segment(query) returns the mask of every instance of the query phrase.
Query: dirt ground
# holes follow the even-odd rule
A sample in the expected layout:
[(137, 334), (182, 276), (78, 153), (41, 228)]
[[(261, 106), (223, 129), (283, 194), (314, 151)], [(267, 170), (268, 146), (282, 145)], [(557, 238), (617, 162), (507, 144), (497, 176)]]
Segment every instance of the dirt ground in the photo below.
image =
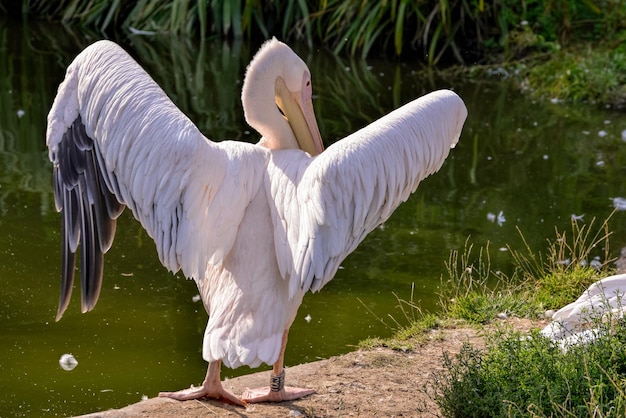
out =
[[(153, 398), (116, 410), (105, 411), (82, 416), (91, 418), (134, 417), (153, 417), (162, 418), (175, 416), (179, 418), (204, 417), (332, 417), (401, 417), (438, 416), (438, 408), (424, 391), (425, 384), (430, 381), (434, 373), (443, 370), (443, 353), (457, 354), (463, 343), (468, 342), (479, 348), (483, 345), (483, 333), (480, 329), (463, 327), (431, 331), (426, 342), (407, 352), (401, 352), (383, 348), (357, 351), (317, 362), (291, 367), (286, 370), (286, 385), (316, 389), (316, 393), (303, 399), (277, 404), (252, 404), (244, 408), (213, 400), (191, 401), (180, 402), (167, 399)], [(268, 386), (270, 371), (240, 377), (224, 382), (224, 386), (238, 395), (248, 387)], [(545, 326), (543, 322), (512, 318), (500, 323), (524, 331)]]

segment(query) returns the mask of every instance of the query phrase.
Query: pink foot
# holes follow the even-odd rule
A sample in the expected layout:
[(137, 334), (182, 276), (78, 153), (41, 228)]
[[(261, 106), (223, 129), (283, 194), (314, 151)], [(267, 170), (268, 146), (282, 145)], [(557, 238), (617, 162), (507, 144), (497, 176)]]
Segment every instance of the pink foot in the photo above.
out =
[(203, 386), (190, 388), (174, 392), (160, 392), (158, 396), (161, 397), (165, 397), (181, 401), (188, 400), (206, 398), (204, 397), (218, 399), (241, 406), (245, 406), (246, 402), (237, 397), (231, 392), (223, 388), (221, 384), (217, 385), (210, 385), (204, 384)]
[[(284, 386), (285, 376), (284, 368), (280, 374), (276, 374), (272, 373), (270, 380), (270, 386), (254, 389), (247, 389), (242, 396), (242, 400), (247, 403), (270, 402), (277, 402), (288, 401), (298, 399), (315, 393), (314, 389), (304, 389)], [(275, 365), (275, 370), (278, 369)]]
[(261, 387), (263, 388), (247, 389), (242, 396), (243, 401), (247, 403), (270, 402), (277, 402), (288, 401), (298, 399), (315, 393), (315, 390), (311, 389), (307, 389), (290, 387), (284, 387), (278, 391), (273, 391), (268, 387)]

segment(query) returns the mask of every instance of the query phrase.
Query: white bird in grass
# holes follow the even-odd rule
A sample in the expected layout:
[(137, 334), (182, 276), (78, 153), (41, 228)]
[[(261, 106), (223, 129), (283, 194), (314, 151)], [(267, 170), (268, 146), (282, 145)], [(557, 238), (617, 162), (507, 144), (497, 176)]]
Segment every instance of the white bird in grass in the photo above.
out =
[[(288, 332), (306, 290), (317, 291), (330, 281), (344, 258), (403, 201), (416, 189), (420, 181), (440, 168), (450, 149), (458, 141), (467, 112), (462, 100), (451, 91), (439, 91), (417, 99), (324, 150), (311, 103), (311, 78), (306, 64), (285, 44), (273, 39), (264, 44), (247, 69), (241, 98), (247, 122), (263, 136), (257, 145), (227, 141), (215, 143), (207, 139), (127, 53), (111, 42), (101, 40), (84, 50), (68, 68), (48, 117), (47, 143), (53, 164), (56, 204), (63, 217), (63, 249), (62, 288), (57, 321), (67, 308), (72, 290), (75, 251), (81, 242), (82, 312), (92, 310), (99, 296), (103, 273), (103, 254), (111, 247), (117, 218), (126, 205), (155, 241), (161, 263), (173, 272), (180, 270), (195, 281), (209, 316), (202, 353), (209, 366), (203, 386), (158, 395), (182, 400), (206, 397), (224, 398), (236, 403), (293, 400), (315, 391), (284, 386), (284, 354)], [(246, 391), (241, 399), (223, 388), (219, 376), (222, 361), (227, 367), (273, 365), (270, 387)]]
[(602, 335), (603, 331), (597, 327), (601, 322), (612, 321), (623, 317), (626, 304), (624, 298), (626, 294), (626, 274), (619, 274), (605, 278), (594, 283), (575, 301), (560, 309), (552, 315), (552, 322), (542, 329), (541, 334), (546, 337), (558, 342), (564, 350), (571, 345), (590, 342)]

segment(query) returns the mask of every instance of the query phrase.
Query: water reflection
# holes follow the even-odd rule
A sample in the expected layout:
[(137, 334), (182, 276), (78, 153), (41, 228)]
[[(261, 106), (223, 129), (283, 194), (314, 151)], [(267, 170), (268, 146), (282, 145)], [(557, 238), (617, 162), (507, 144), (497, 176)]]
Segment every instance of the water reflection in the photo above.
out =
[[(468, 236), (476, 244), (492, 241), (492, 248), (520, 245), (516, 225), (535, 248), (542, 248), (547, 237), (552, 237), (555, 225), (564, 230), (574, 213), (588, 222), (595, 216), (603, 219), (612, 211), (610, 198), (626, 196), (622, 179), (625, 154), (621, 133), (626, 127), (625, 115), (581, 106), (528, 102), (497, 81), (462, 83), (430, 77), (408, 64), (338, 58), (324, 51), (295, 48), (312, 69), (315, 106), (321, 132), (329, 144), (412, 99), (436, 88), (453, 87), (465, 100), (470, 113), (461, 141), (439, 173), (422, 184), (417, 194), (399, 208), (391, 220), (374, 232), (343, 264), (335, 279), (319, 294), (306, 296), (292, 330), (287, 356), (288, 365), (345, 352), (363, 338), (391, 334), (368, 311), (384, 318), (389, 312), (401, 319), (393, 291), (408, 300), (412, 281), (416, 283), (416, 295), (424, 309), (436, 309), (436, 289), (450, 250), (462, 248)], [(114, 246), (106, 258), (104, 287), (96, 310), (83, 316), (75, 299), (61, 322), (54, 323), (60, 274), (60, 220), (54, 209), (50, 165), (44, 143), (46, 115), (67, 65), (80, 50), (99, 37), (44, 24), (26, 26), (0, 21), (0, 279), (0, 329), (0, 370), (0, 415), (70, 415), (123, 405), (164, 390), (171, 390), (202, 381), (206, 367), (200, 352), (206, 316), (200, 302), (194, 302), (195, 285), (179, 276), (173, 277), (159, 264), (153, 242), (127, 212), (121, 217)], [(257, 141), (257, 134), (244, 124), (239, 97), (244, 69), (259, 45), (194, 41), (161, 37), (119, 36), (120, 41), (208, 137)], [(624, 217), (619, 214), (610, 223), (616, 233), (614, 249), (624, 245)], [(79, 364), (71, 373), (60, 368), (59, 357), (72, 352)], [(506, 270), (510, 263), (509, 254), (497, 252), (491, 260)], [(505, 221), (492, 223), (487, 215), (501, 213)], [(249, 372), (244, 369), (231, 372), (224, 368), (225, 375)]]

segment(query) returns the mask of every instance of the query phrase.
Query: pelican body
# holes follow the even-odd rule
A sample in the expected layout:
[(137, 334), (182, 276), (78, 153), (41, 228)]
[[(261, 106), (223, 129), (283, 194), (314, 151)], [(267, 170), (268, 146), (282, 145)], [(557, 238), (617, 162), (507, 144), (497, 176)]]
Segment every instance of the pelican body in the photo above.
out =
[[(306, 291), (317, 291), (332, 279), (340, 264), (374, 228), (384, 222), (401, 202), (405, 201), (423, 179), (438, 170), (458, 140), (467, 112), (462, 100), (453, 91), (437, 91), (401, 107), (324, 150), (311, 103), (311, 76), (304, 62), (286, 45), (272, 38), (263, 45), (247, 69), (241, 97), (247, 122), (262, 135), (257, 145), (230, 141), (214, 142), (206, 138), (129, 55), (113, 42), (99, 41), (88, 47), (71, 62), (48, 116), (47, 142), (53, 166), (56, 208), (63, 214), (62, 288), (57, 317), (59, 321), (70, 300), (74, 275), (74, 259), (80, 243), (82, 312), (94, 309), (103, 279), (103, 256), (114, 240), (116, 219), (127, 206), (154, 241), (161, 263), (172, 272), (181, 271), (196, 282), (209, 318), (203, 340), (203, 357), (209, 364), (203, 386), (159, 395), (181, 400), (207, 397), (224, 398), (236, 403), (290, 400), (311, 394), (314, 390), (284, 387), (284, 352), (289, 330)], [(241, 399), (223, 388), (220, 381), (221, 362), (228, 367), (274, 365), (270, 387), (246, 391)]]
[(601, 332), (596, 328), (599, 322), (612, 321), (623, 317), (626, 306), (626, 274), (616, 274), (597, 281), (584, 291), (578, 299), (555, 312), (552, 316), (552, 321), (541, 331), (542, 335), (555, 341), (563, 341), (562, 347), (578, 343), (593, 341)]

